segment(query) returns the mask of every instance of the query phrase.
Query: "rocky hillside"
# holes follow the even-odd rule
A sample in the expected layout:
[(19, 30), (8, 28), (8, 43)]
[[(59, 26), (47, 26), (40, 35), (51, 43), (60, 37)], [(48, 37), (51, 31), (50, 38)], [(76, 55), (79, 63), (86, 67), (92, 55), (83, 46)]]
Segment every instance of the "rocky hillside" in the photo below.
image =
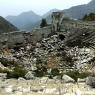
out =
[[(80, 93), (84, 95), (88, 95), (87, 94), (91, 95), (95, 93), (95, 89), (90, 87), (95, 87), (95, 59), (95, 51), (94, 46), (95, 48), (94, 42), (95, 36), (94, 29), (82, 29), (78, 28), (69, 30), (65, 30), (64, 32), (59, 32), (53, 33), (48, 30), (47, 30), (46, 32), (46, 27), (43, 29), (37, 30), (31, 33), (26, 33), (24, 34), (25, 40), (25, 45), (20, 47), (11, 48), (5, 48), (3, 47), (0, 51), (0, 84), (1, 82), (0, 88), (1, 92), (0, 93), (2, 95), (10, 94), (11, 95), (21, 95), (25, 94), (30, 95), (30, 94), (34, 95), (35, 94), (39, 95), (40, 92), (40, 94), (49, 95), (58, 95), (60, 92), (63, 95), (77, 95)], [(29, 41), (29, 36), (25, 37), (25, 35), (29, 35), (30, 37), (34, 39), (34, 40)], [(34, 43), (37, 38), (38, 36), (40, 40), (38, 40)], [(48, 34), (43, 34), (48, 32), (47, 31), (50, 33)], [(16, 44), (19, 45), (19, 43)], [(11, 79), (14, 78), (16, 79)]]
[[(33, 76), (38, 77), (46, 76), (50, 77), (59, 76), (67, 73), (68, 70), (72, 71), (75, 70), (75, 71), (77, 70), (80, 72), (86, 73), (90, 73), (91, 71), (91, 67), (93, 63), (95, 57), (94, 50), (95, 49), (90, 46), (94, 46), (93, 44), (89, 45), (88, 36), (91, 39), (91, 36), (86, 35), (86, 33), (85, 32), (81, 32), (80, 28), (79, 30), (76, 31), (80, 32), (74, 36), (73, 35), (71, 31), (71, 34), (65, 33), (67, 34), (62, 33), (52, 34), (48, 37), (44, 38), (36, 43), (36, 44), (31, 43), (31, 42), (26, 44), (26, 46), (18, 48), (8, 49), (3, 49), (3, 51), (1, 51), (1, 56), (0, 60), (2, 65), (3, 63), (4, 67), (7, 61), (7, 68), (10, 68), (11, 66), (11, 70), (13, 68), (13, 64), (12, 63), (14, 62), (19, 65), (22, 64), (26, 70), (31, 72)], [(89, 35), (94, 34), (88, 30), (84, 30), (88, 33), (87, 34), (89, 33)], [(86, 44), (81, 43), (84, 42), (82, 41), (87, 41)], [(78, 38), (82, 39), (80, 43), (80, 39), (78, 42)], [(92, 43), (94, 42), (93, 39), (92, 39)], [(30, 78), (28, 75), (27, 79)], [(8, 63), (12, 62), (11, 63), (11, 64)], [(77, 30), (72, 30), (75, 31)], [(80, 78), (82, 77), (81, 75)], [(75, 33), (74, 31), (73, 33)], [(15, 64), (14, 66), (16, 66)], [(73, 71), (72, 73), (74, 73)], [(92, 37), (93, 38), (94, 36)]]
[(18, 29), (13, 25), (2, 17), (0, 15), (0, 33), (8, 32), (17, 31)]
[[(28, 92), (29, 93), (37, 93), (35, 94), (42, 93), (52, 95), (52, 94), (56, 95), (59, 90), (59, 93), (64, 93), (69, 94), (67, 93), (72, 93), (75, 95), (79, 95), (75, 93), (82, 93), (83, 95), (89, 93), (95, 93), (95, 89), (93, 89), (95, 86), (95, 34), (95, 23), (93, 22), (87, 22), (72, 20), (68, 20), (64, 19), (62, 23), (64, 23), (56, 31), (52, 29), (52, 25), (46, 27), (34, 29), (32, 32), (20, 32), (4, 33), (0, 35), (0, 49), (0, 77), (1, 83), (3, 83), (1, 87), (0, 85), (0, 90), (5, 91), (1, 93), (12, 93), (13, 91), (13, 95), (18, 92), (24, 93), (24, 91)], [(63, 83), (65, 85), (70, 85), (68, 86), (64, 87), (66, 88), (67, 87), (67, 90), (63, 91), (62, 87), (64, 88)], [(30, 83), (33, 82), (33, 86), (38, 88), (36, 89), (29, 85), (28, 84), (28, 83), (32, 84)], [(14, 84), (11, 85), (10, 81), (13, 77)], [(39, 88), (39, 84), (40, 84), (40, 88), (43, 84), (44, 83), (45, 85), (43, 89)], [(18, 84), (20, 80), (21, 85), (19, 88)], [(57, 86), (53, 86), (52, 82), (53, 83), (58, 85)], [(73, 87), (78, 88), (77, 90), (73, 89)], [(28, 90), (26, 86), (26, 85), (30, 86), (29, 87)], [(49, 86), (50, 87), (53, 87), (52, 86), (54, 87), (50, 90)], [(4, 80), (5, 84), (1, 81)], [(22, 84), (23, 82), (28, 82), (26, 83)], [(9, 86), (5, 86), (6, 83)], [(68, 87), (72, 85), (72, 88)], [(27, 80), (32, 80), (31, 82)], [(80, 88), (83, 87), (83, 89)]]
[(70, 31), (71, 32), (67, 34), (66, 40), (65, 44), (70, 47), (76, 47), (74, 46), (83, 47), (85, 46), (86, 47), (90, 47), (94, 48), (95, 46), (95, 41), (94, 43), (95, 37), (95, 29), (85, 29), (87, 28), (80, 29), (76, 28), (78, 29), (73, 29)]

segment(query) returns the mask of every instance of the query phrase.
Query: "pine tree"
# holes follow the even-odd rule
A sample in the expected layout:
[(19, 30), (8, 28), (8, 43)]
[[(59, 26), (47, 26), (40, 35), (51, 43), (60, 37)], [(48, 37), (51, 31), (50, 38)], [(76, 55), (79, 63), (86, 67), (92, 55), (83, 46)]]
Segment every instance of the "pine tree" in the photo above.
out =
[(47, 26), (47, 22), (46, 19), (42, 19), (40, 26), (42, 28)]

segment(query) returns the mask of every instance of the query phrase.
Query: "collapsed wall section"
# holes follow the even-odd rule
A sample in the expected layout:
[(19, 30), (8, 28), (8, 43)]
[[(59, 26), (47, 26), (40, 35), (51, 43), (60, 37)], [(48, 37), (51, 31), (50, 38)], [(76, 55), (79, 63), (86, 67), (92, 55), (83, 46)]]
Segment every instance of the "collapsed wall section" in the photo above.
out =
[(27, 46), (25, 45), (29, 43), (32, 44), (36, 44), (37, 42), (38, 41), (39, 41), (43, 38), (48, 37), (51, 33), (51, 27), (45, 27), (43, 28), (37, 28), (35, 29), (31, 32), (23, 32), (19, 31), (7, 33), (4, 33), (0, 34), (0, 49), (5, 48), (12, 48), (16, 47)]

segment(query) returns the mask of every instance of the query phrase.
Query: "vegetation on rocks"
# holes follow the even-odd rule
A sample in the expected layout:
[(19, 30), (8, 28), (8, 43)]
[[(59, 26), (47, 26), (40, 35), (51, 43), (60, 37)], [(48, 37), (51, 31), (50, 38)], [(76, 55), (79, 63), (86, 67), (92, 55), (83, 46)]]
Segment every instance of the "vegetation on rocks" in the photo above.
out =
[(9, 70), (5, 69), (0, 68), (0, 73), (8, 73), (8, 71)]
[(34, 71), (34, 76), (37, 77), (42, 77), (46, 75), (47, 73), (47, 68), (43, 66), (41, 67), (37, 67), (37, 70)]
[(42, 19), (42, 21), (40, 25), (41, 29), (42, 28), (47, 26), (47, 22), (46, 19)]
[(10, 67), (19, 65), (14, 61), (10, 61), (6, 59), (2, 58), (3, 59), (0, 59), (1, 64), (5, 66), (6, 67), (10, 66), (8, 67)]
[(28, 72), (22, 67), (18, 66), (16, 67), (11, 71), (7, 72), (7, 78), (14, 78), (25, 77), (25, 74)]
[(60, 74), (58, 69), (57, 68), (53, 68), (55, 69), (52, 69), (50, 74), (51, 74), (52, 77), (57, 76)]
[(74, 71), (70, 71), (66, 72), (67, 75), (71, 77), (71, 78), (75, 80), (76, 83), (78, 80), (78, 78), (83, 79), (89, 76), (90, 74), (87, 72), (81, 72), (81, 73), (77, 70), (72, 70)]
[(83, 18), (82, 20), (87, 21), (95, 21), (95, 13), (89, 13), (91, 14), (86, 14)]
[(6, 68), (4, 69), (0, 68), (0, 73), (7, 73), (7, 78), (15, 78), (24, 77), (27, 72), (24, 68), (24, 67), (19, 64), (16, 63), (18, 62), (13, 61), (9, 61), (9, 60), (2, 58), (4, 59), (0, 59), (1, 64)]

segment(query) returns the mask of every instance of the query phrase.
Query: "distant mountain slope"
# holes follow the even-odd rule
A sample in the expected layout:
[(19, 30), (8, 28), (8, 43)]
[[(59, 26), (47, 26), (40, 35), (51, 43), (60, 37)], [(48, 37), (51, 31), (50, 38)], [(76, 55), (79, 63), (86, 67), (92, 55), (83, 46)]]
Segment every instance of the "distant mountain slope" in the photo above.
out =
[(63, 10), (64, 14), (69, 17), (73, 18), (80, 19), (86, 14), (93, 12), (95, 12), (95, 0), (93, 0), (87, 4), (76, 6), (70, 8), (65, 10)]
[(30, 23), (26, 25), (25, 25), (21, 28), (26, 31), (32, 31), (32, 29), (39, 26), (41, 22), (41, 20), (38, 21), (34, 23)]
[(23, 26), (23, 29), (26, 30), (30, 31), (35, 27), (39, 26), (41, 22), (42, 18), (46, 18), (47, 22), (47, 23), (51, 23), (51, 16), (52, 12), (60, 11), (57, 9), (53, 9), (51, 10), (42, 16), (41, 19), (34, 23), (31, 22), (26, 25)]
[[(86, 14), (92, 13), (90, 12), (95, 13), (95, 0), (93, 0), (87, 4), (80, 5), (72, 7), (68, 9), (66, 9), (62, 11), (65, 16), (76, 19), (80, 19), (84, 17), (83, 16)], [(42, 16), (46, 18), (48, 22), (51, 22), (51, 16), (50, 16), (54, 10), (54, 12), (59, 11), (60, 11), (62, 10), (54, 9), (52, 10), (51, 10), (44, 15)]]
[(33, 24), (40, 20), (41, 18), (41, 17), (32, 11), (28, 11), (30, 12), (26, 12), (19, 14), (21, 15), (15, 16), (7, 16), (6, 19), (16, 26), (20, 29), (21, 29), (25, 28), (23, 27), (26, 26), (31, 23), (32, 24)]
[[(69, 18), (79, 19), (83, 18), (84, 15), (92, 12), (93, 13), (95, 13), (95, 0), (90, 0), (92, 1), (87, 4), (80, 5), (72, 7), (68, 9), (63, 10), (63, 14), (66, 16), (71, 17)], [(51, 21), (51, 17), (49, 16), (53, 13), (52, 12), (60, 11), (62, 10), (55, 9), (51, 10), (42, 16), (46, 18), (49, 23)]]
[(17, 31), (18, 29), (13, 25), (2, 17), (0, 15), (0, 33), (7, 32)]

